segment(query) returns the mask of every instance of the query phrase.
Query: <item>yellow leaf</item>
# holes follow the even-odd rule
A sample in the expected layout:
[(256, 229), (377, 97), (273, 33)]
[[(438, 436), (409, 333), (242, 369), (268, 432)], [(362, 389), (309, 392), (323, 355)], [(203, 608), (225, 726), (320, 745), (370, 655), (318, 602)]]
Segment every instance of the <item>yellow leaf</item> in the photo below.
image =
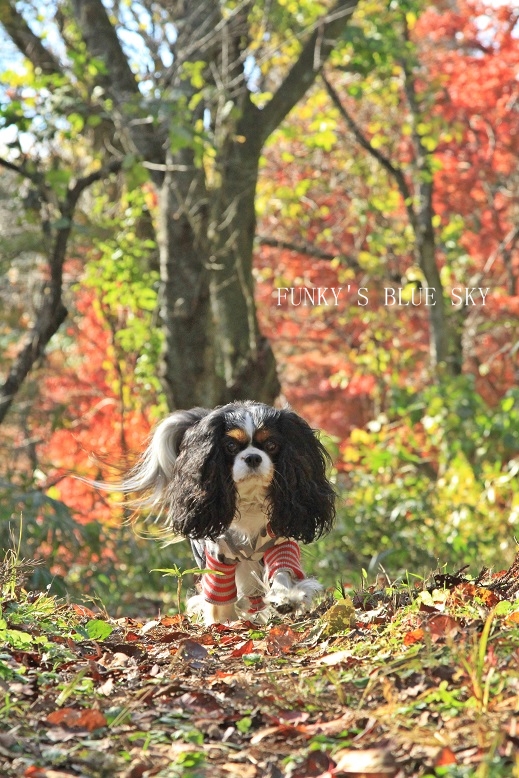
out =
[(407, 12), (406, 15), (406, 19), (407, 25), (409, 30), (413, 30), (416, 24), (417, 18), (416, 14), (413, 12)]
[(57, 486), (52, 486), (46, 491), (46, 495), (51, 499), (56, 500), (60, 500), (61, 498), (61, 493)]
[(357, 449), (351, 446), (345, 446), (343, 453), (343, 458), (345, 462), (351, 462), (355, 463), (359, 461), (361, 457)]
[(350, 439), (353, 444), (368, 444), (372, 441), (369, 433), (364, 430), (357, 428), (352, 430), (350, 435)]

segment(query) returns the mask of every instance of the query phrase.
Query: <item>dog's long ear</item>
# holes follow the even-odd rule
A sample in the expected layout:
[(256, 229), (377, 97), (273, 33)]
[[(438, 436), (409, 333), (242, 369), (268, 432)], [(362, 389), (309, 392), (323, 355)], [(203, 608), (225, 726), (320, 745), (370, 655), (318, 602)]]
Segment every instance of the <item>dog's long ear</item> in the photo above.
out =
[(236, 506), (236, 489), (229, 466), (222, 447), (225, 425), (222, 414), (214, 413), (202, 419), (185, 433), (165, 495), (168, 513), (168, 523), (174, 531), (192, 539), (203, 538), (215, 539), (228, 528), (234, 517)]
[(211, 411), (201, 408), (194, 408), (190, 410), (174, 412), (165, 419), (155, 428), (148, 445), (141, 458), (122, 483), (121, 490), (127, 493), (138, 493), (142, 496), (136, 503), (145, 506), (160, 507), (163, 501), (164, 493), (173, 475), (175, 464), (183, 438), (186, 432)]
[(280, 415), (279, 426), (283, 443), (276, 462), (275, 475), (268, 492), (271, 529), (276, 535), (288, 537), (305, 542), (310, 542), (331, 529), (335, 515), (335, 494), (326, 474), (329, 457), (325, 449), (307, 423), (293, 411), (283, 410)]

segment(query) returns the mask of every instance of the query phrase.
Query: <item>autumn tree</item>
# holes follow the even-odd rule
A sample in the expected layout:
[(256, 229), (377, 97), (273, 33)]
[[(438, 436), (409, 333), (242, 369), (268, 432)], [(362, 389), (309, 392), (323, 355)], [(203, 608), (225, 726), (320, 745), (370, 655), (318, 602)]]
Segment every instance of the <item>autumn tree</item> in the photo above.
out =
[[(170, 407), (214, 404), (241, 397), (272, 400), (280, 390), (271, 348), (259, 330), (254, 300), (252, 254), (255, 226), (254, 202), (259, 160), (265, 141), (308, 90), (347, 24), (358, 0), (273, 6), (264, 3), (203, 1), (167, 4), (149, 1), (107, 9), (100, 0), (74, 0), (53, 6), (39, 19), (36, 6), (19, 7), (13, 0), (0, 0), (0, 19), (5, 33), (26, 59), (26, 75), (6, 74), (11, 99), (3, 105), (1, 122), (17, 131), (3, 164), (32, 182), (40, 208), (47, 213), (45, 223), (49, 271), (42, 294), (43, 304), (26, 346), (13, 364), (1, 392), (4, 413), (26, 374), (66, 315), (59, 291), (64, 250), (73, 224), (74, 208), (83, 189), (115, 169), (146, 172), (159, 199), (156, 232), (160, 256), (161, 318), (165, 336), (163, 379)], [(23, 147), (22, 133), (32, 133), (37, 140), (29, 151)], [(59, 144), (65, 129), (70, 143), (66, 154)], [(44, 35), (42, 21), (54, 27), (53, 37)]]
[[(258, 293), (263, 328), (285, 368), (283, 385), (286, 396), (318, 424), (342, 437), (390, 408), (393, 386), (406, 384), (415, 391), (433, 379), (443, 391), (450, 372), (474, 375), (476, 388), (493, 406), (517, 380), (519, 215), (517, 107), (517, 12), (513, 3), (496, 7), (483, 2), (427, 5), (423, 3), (385, 4), (363, 2), (345, 36), (353, 38), (335, 51), (323, 70), (340, 106), (331, 97), (319, 78), (306, 101), (295, 108), (266, 146), (257, 199), (259, 247), (257, 254)], [(444, 310), (439, 331), (448, 340), (447, 369), (433, 369), (436, 348), (435, 331), (430, 321), (431, 306), (411, 306), (409, 298), (420, 299), (420, 287), (429, 286), (414, 229), (422, 219), (441, 285), (435, 297)], [(343, 287), (340, 302), (314, 309), (277, 304), (275, 286)], [(454, 305), (453, 289), (482, 287), (488, 290), (484, 306), (477, 292), (472, 305)], [(404, 56), (417, 94), (414, 113), (409, 105), (401, 63)], [(401, 288), (403, 305), (384, 305), (384, 287)], [(358, 287), (368, 287), (369, 305), (359, 306)], [(397, 179), (411, 196), (406, 202)], [(419, 211), (420, 197), (431, 206)], [(418, 140), (425, 151), (417, 155)], [(402, 37), (407, 26), (409, 41)]]
[[(509, 290), (514, 287), (510, 254), (517, 240), (517, 193), (513, 180), (519, 149), (514, 126), (517, 122), (516, 37), (517, 14), (510, 5), (492, 11), (482, 2), (463, 1), (456, 4), (439, 4), (434, 8), (420, 0), (392, 4), (388, 8), (375, 0), (365, 3), (358, 28), (347, 31), (352, 40), (323, 75), (324, 86), (346, 129), (364, 153), (370, 156), (388, 180), (388, 191), (397, 191), (411, 231), (415, 273), (430, 293), (428, 306), (432, 363), (456, 374), (462, 372), (464, 327), (472, 308), (465, 300), (454, 306), (448, 292), (458, 284), (475, 288), (481, 285), (492, 263), (482, 272), (492, 252), (507, 264)], [(487, 256), (478, 258), (473, 246), (463, 245), (462, 233), (474, 232), (473, 242), (480, 245), (490, 218), (495, 244), (487, 247)]]

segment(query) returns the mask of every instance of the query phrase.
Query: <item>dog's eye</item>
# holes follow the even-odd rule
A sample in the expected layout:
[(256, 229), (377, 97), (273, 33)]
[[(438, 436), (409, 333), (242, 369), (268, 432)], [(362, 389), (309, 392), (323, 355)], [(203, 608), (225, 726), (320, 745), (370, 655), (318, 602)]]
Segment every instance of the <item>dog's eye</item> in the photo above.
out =
[(272, 454), (277, 452), (279, 448), (279, 447), (278, 443), (273, 440), (267, 440), (264, 445), (264, 449), (267, 453)]
[(228, 439), (224, 441), (224, 448), (226, 452), (231, 455), (235, 455), (239, 452), (240, 448), (239, 444), (233, 439)]

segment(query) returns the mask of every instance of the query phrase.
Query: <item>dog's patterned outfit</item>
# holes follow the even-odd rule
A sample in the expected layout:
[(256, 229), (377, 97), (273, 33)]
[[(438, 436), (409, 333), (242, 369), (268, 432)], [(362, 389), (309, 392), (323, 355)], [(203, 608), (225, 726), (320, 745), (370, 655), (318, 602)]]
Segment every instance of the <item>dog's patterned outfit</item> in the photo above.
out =
[[(265, 567), (267, 580), (271, 580), (275, 574), (281, 570), (286, 570), (299, 580), (305, 578), (300, 559), (301, 555), (300, 548), (296, 541), (281, 537), (276, 537), (272, 532), (269, 523), (256, 537), (251, 539), (234, 530), (229, 530), (214, 541), (208, 539), (192, 540), (191, 544), (196, 561), (201, 569), (214, 570), (216, 574), (206, 573), (202, 575), (202, 590), (205, 600), (213, 604), (221, 605), (236, 602), (237, 592), (235, 576), (238, 563), (245, 560), (261, 562)], [(259, 591), (249, 595), (251, 614), (264, 608), (264, 601)]]

